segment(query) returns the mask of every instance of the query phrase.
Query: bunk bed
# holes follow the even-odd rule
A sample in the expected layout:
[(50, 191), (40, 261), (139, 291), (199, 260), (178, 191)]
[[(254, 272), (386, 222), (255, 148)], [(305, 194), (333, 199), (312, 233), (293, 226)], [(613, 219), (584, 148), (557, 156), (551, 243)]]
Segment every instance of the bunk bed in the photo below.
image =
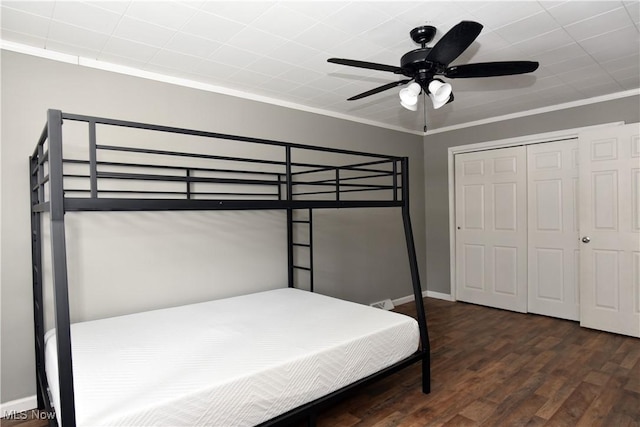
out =
[[(317, 412), (358, 388), (420, 361), (423, 393), (430, 393), (430, 358), (429, 341), (409, 211), (409, 158), (383, 155), (65, 113), (49, 109), (47, 121), (30, 160), (30, 177), (34, 320), (38, 408), (56, 413), (52, 426), (135, 424), (280, 425), (303, 419), (313, 425)], [(279, 210), (286, 212), (287, 256), (287, 288), (178, 307), (71, 324), (65, 236), (65, 212), (134, 211), (255, 210)], [(313, 293), (313, 211), (319, 208), (387, 208), (401, 209), (417, 319)], [(43, 222), (50, 226), (53, 303), (53, 328), (46, 332), (43, 291)], [(79, 139), (66, 130), (63, 144), (63, 122), (84, 128)], [(132, 352), (130, 341), (141, 353), (113, 364), (115, 355)], [(176, 151), (174, 138), (196, 142), (183, 151)], [(184, 362), (168, 382), (159, 381), (178, 361)], [(305, 228), (307, 241), (297, 241), (297, 227)], [(166, 342), (184, 334), (178, 345), (171, 346)], [(306, 248), (306, 261), (301, 260), (300, 247)], [(159, 331), (152, 326), (158, 324), (172, 325)], [(113, 414), (113, 405), (123, 408), (123, 413)], [(302, 289), (301, 274), (306, 275), (306, 289)], [(260, 388), (277, 397), (260, 395)], [(149, 354), (165, 354), (150, 361)], [(139, 390), (147, 382), (152, 389)], [(148, 368), (140, 369), (141, 359)]]

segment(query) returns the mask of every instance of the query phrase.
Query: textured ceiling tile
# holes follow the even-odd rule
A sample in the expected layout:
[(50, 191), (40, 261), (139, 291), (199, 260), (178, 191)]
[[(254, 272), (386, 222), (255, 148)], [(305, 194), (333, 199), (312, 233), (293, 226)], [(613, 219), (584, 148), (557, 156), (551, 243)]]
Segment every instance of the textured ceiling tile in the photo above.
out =
[(73, 25), (88, 29), (93, 31), (105, 33), (110, 35), (115, 29), (121, 19), (121, 15), (92, 5), (79, 2), (71, 2), (59, 1), (55, 3), (53, 19)]
[(159, 47), (163, 46), (171, 39), (175, 32), (172, 30), (142, 21), (133, 18), (123, 17), (119, 23), (113, 34), (118, 37), (135, 41), (137, 42)]
[(205, 60), (192, 56), (166, 50), (159, 50), (149, 62), (151, 64), (165, 66), (163, 67), (191, 72), (192, 72), (202, 66)]
[(323, 23), (318, 23), (299, 34), (292, 40), (300, 44), (308, 46), (317, 50), (323, 50), (327, 51), (351, 38), (352, 35)]
[(2, 7), (0, 17), (2, 25), (2, 29), (29, 35), (39, 38), (46, 38), (47, 36), (50, 21), (44, 17), (31, 14), (17, 10)]
[(396, 19), (403, 21), (407, 24), (407, 31), (409, 31), (414, 27), (427, 24), (437, 27), (436, 40), (442, 36), (454, 23), (445, 28), (444, 24), (453, 21), (459, 22), (461, 15), (467, 13), (467, 11), (459, 7), (453, 2), (416, 2), (414, 7), (396, 16)]
[(548, 65), (558, 63), (578, 57), (582, 56), (586, 53), (584, 49), (577, 43), (574, 42), (569, 44), (562, 46), (556, 48), (537, 55), (535, 59), (541, 63), (539, 64)]
[(148, 61), (158, 52), (159, 48), (115, 37), (111, 37), (102, 49), (103, 54), (115, 55), (135, 59), (146, 63)]
[(241, 70), (239, 68), (226, 64), (222, 64), (212, 61), (203, 61), (198, 67), (193, 70), (194, 73), (201, 74), (213, 79), (222, 79), (222, 80), (230, 78), (233, 75)]
[(204, 12), (197, 12), (179, 31), (216, 41), (225, 42), (245, 28), (245, 25), (240, 23)]
[(579, 75), (584, 74), (586, 68), (592, 66), (597, 65), (591, 56), (585, 54), (585, 55), (580, 56), (570, 59), (552, 64), (545, 64), (546, 68), (555, 74), (561, 74), (567, 72), (574, 74), (578, 77)]
[(9, 8), (32, 14), (39, 15), (47, 18), (51, 18), (55, 5), (55, 3), (51, 1), (8, 1), (4, 0), (2, 3), (3, 8)]
[(222, 45), (221, 43), (193, 35), (178, 32), (174, 34), (172, 38), (164, 45), (164, 48), (186, 54), (207, 58), (219, 49)]
[(247, 68), (256, 72), (259, 72), (266, 75), (275, 76), (286, 72), (291, 69), (292, 65), (288, 63), (274, 59), (268, 56), (264, 56), (255, 59)]
[(632, 1), (629, 1), (624, 3), (624, 5), (630, 17), (635, 24), (640, 24), (640, 2), (636, 0)]
[[(50, 27), (48, 36), (49, 40), (57, 41), (61, 43), (74, 45), (81, 43), (83, 48), (90, 50), (100, 51), (108, 39), (108, 35), (91, 31), (86, 29), (58, 22), (53, 21)], [(48, 47), (51, 47), (50, 43), (46, 43)]]
[(487, 2), (484, 7), (479, 8), (473, 11), (473, 15), (477, 17), (479, 21), (486, 27), (492, 29), (497, 29), (541, 12), (544, 10), (538, 2), (528, 1), (497, 1), (495, 2)]
[(549, 32), (544, 33), (527, 40), (515, 44), (516, 47), (523, 52), (527, 53), (532, 58), (545, 52), (570, 44), (574, 43), (574, 41), (566, 32), (563, 28), (557, 28)]
[(381, 24), (389, 19), (388, 15), (372, 7), (367, 2), (354, 2), (339, 10), (339, 12), (327, 17), (324, 22), (331, 26), (351, 34), (356, 35), (366, 31)]
[(222, 45), (217, 50), (207, 57), (208, 60), (214, 61), (223, 64), (227, 64), (235, 67), (242, 68), (248, 67), (255, 62), (259, 58), (266, 58), (258, 56), (254, 53), (236, 47), (232, 47), (227, 45)]
[(286, 42), (269, 52), (269, 56), (270, 56), (276, 59), (294, 64), (301, 62), (310, 56), (319, 54), (320, 52), (294, 42)]
[(278, 74), (278, 77), (284, 79), (302, 84), (306, 84), (310, 81), (312, 81), (322, 77), (324, 74), (308, 69), (294, 66), (290, 66), (288, 70), (281, 74)]
[[(352, 38), (332, 48), (329, 53), (331, 57), (345, 58), (361, 60), (376, 54), (380, 52), (380, 46), (370, 42), (364, 38)], [(361, 70), (363, 73), (367, 72), (366, 68)]]
[(360, 35), (368, 41), (383, 46), (387, 46), (390, 44), (394, 44), (406, 41), (410, 41), (410, 30), (413, 28), (409, 28), (406, 23), (396, 19), (392, 19), (368, 30)]
[(252, 70), (245, 69), (235, 72), (227, 79), (236, 83), (240, 83), (245, 84), (252, 87), (255, 86), (260, 86), (270, 79), (269, 76)]
[(637, 89), (640, 85), (640, 76), (635, 76), (628, 79), (623, 80), (617, 82), (626, 90)]
[(181, 28), (197, 11), (194, 9), (173, 1), (133, 1), (126, 10), (126, 15), (143, 21), (177, 30)]
[(634, 24), (623, 6), (596, 16), (565, 26), (566, 31), (576, 40), (578, 41), (604, 34), (616, 29), (627, 27)]
[(637, 54), (624, 57), (601, 63), (602, 68), (608, 71), (614, 71), (618, 69), (622, 69), (632, 67), (640, 67), (640, 51)]
[(255, 20), (251, 22), (252, 27), (282, 37), (293, 38), (307, 30), (319, 22), (317, 20), (307, 16), (292, 9), (289, 9), (279, 4), (276, 4)]
[(547, 12), (541, 12), (500, 28), (495, 31), (506, 40), (511, 43), (517, 43), (534, 38), (539, 37), (540, 35), (557, 29), (558, 25), (552, 17)]
[(349, 4), (349, 2), (339, 1), (286, 1), (286, 7), (318, 20), (323, 21), (330, 16), (338, 12)]
[(624, 28), (614, 30), (588, 39), (582, 40), (578, 43), (589, 53), (594, 53), (605, 49), (618, 50), (625, 52), (632, 50), (636, 52), (640, 51), (638, 48), (640, 41), (640, 35), (637, 29), (633, 24)]
[[(618, 1), (573, 1), (569, 2), (565, 2), (554, 7), (547, 7), (548, 13), (561, 25), (567, 25), (575, 23), (620, 7), (622, 6), (622, 3)], [(546, 2), (541, 3), (546, 6)]]
[(230, 20), (245, 24), (248, 24), (260, 16), (272, 7), (277, 2), (269, 1), (204, 1), (200, 7), (204, 11), (211, 13), (224, 18)]
[(255, 54), (262, 55), (269, 54), (283, 45), (287, 42), (287, 39), (258, 30), (251, 27), (246, 27), (229, 39), (226, 44), (233, 47), (237, 47)]

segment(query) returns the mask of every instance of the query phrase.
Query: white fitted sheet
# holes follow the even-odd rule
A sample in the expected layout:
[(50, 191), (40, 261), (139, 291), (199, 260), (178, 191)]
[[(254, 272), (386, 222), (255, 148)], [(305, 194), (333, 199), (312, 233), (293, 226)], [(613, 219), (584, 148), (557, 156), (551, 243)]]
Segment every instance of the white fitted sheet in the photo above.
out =
[[(77, 426), (152, 426), (248, 426), (260, 423), (367, 376), (411, 355), (418, 349), (419, 335), (417, 322), (411, 317), (296, 289), (285, 288), (237, 297), (74, 324), (71, 328)], [(58, 407), (59, 397), (55, 341), (55, 331), (48, 331), (46, 338), (46, 371), (54, 407)]]

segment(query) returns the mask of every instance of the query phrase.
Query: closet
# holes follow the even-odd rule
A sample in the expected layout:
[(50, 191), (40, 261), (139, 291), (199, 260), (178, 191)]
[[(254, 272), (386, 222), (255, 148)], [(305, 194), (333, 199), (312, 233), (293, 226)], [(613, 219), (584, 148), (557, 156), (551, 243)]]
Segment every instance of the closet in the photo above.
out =
[(508, 310), (527, 312), (580, 321), (582, 326), (640, 337), (640, 124), (601, 127), (545, 140), (530, 139), (515, 146), (500, 147), (499, 143), (489, 144), (489, 150), (481, 144), (451, 150), (454, 184), (453, 191), (454, 210), (452, 288), (455, 299)]

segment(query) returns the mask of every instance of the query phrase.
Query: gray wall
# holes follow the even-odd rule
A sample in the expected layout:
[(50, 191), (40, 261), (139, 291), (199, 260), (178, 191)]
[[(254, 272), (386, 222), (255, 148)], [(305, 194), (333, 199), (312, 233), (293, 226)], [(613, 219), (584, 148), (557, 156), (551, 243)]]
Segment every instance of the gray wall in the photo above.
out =
[(426, 209), (425, 207), (427, 254), (427, 279), (429, 290), (450, 294), (450, 286), (448, 172), (448, 148), (455, 146), (574, 128), (618, 121), (632, 123), (640, 121), (640, 101), (638, 95), (625, 98), (556, 111), (429, 135), (424, 137), (425, 191)]
[[(1, 162), (1, 360), (1, 403), (35, 394), (29, 226), (28, 158), (44, 125), (48, 107), (70, 112), (301, 143), (409, 156), (411, 167), (411, 211), (419, 260), (425, 260), (423, 145), (422, 137), (243, 99), (2, 51), (1, 62), (2, 105)], [(285, 220), (282, 212), (187, 212), (179, 213), (91, 213), (66, 215), (72, 318), (77, 321), (284, 286), (286, 282)], [(399, 209), (325, 211), (316, 213), (317, 285), (319, 291), (363, 303), (411, 295), (410, 277)], [(420, 265), (421, 277), (425, 278), (425, 265)]]

